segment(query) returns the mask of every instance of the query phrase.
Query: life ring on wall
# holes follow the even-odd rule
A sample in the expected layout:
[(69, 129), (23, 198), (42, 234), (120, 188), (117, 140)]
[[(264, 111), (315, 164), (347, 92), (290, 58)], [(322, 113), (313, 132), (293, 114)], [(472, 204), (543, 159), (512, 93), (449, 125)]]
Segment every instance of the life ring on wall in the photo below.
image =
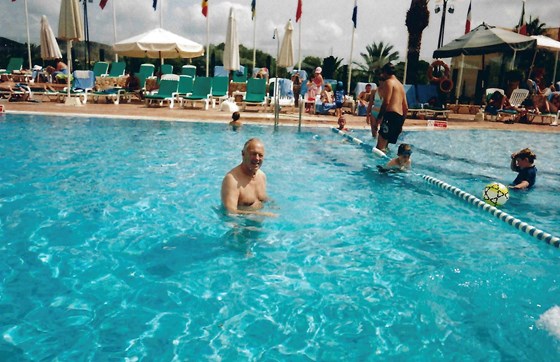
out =
[(450, 93), (454, 86), (454, 85), (453, 81), (449, 78), (444, 78), (440, 81), (439, 85), (440, 91), (444, 93)]
[[(444, 62), (441, 60), (437, 60), (433, 62), (432, 62), (428, 68), (427, 73), (428, 79), (433, 83), (439, 83), (444, 79), (449, 79), (450, 75), (450, 69), (448, 65)], [(433, 72), (436, 67), (440, 67), (440, 66), (444, 68), (444, 73), (442, 77), (437, 77), (433, 75)]]

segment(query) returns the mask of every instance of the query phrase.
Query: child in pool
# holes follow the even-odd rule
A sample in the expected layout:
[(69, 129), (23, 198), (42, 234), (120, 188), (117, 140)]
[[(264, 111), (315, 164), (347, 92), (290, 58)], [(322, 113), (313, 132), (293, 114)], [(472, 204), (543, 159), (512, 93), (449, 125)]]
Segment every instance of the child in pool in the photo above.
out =
[(384, 172), (393, 171), (391, 172), (400, 171), (406, 171), (410, 170), (411, 166), (411, 159), (410, 159), (412, 152), (411, 145), (402, 143), (399, 147), (397, 153), (397, 157), (396, 157), (389, 161), (386, 165), (382, 166), (378, 165), (379, 171)]
[(528, 148), (526, 148), (511, 154), (511, 162), (510, 166), (512, 170), (519, 173), (516, 178), (510, 186), (510, 188), (515, 189), (524, 189), (531, 188), (535, 184), (537, 172), (537, 168), (535, 167), (534, 163), (536, 156), (534, 152)]

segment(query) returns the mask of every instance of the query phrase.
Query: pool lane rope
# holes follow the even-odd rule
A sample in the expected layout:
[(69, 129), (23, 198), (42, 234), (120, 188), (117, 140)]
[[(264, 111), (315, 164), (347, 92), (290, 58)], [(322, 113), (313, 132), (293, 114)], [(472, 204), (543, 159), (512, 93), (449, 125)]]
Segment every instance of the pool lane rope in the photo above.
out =
[[(454, 186), (448, 184), (438, 179), (431, 176), (413, 173), (420, 177), (429, 184), (451, 193), (457, 197), (489, 213), (502, 221), (531, 236), (555, 247), (560, 249), (560, 238), (550, 234), (516, 218), (505, 212), (495, 207), (490, 205), (476, 197)], [(336, 128), (332, 128), (333, 132), (337, 133), (357, 144), (361, 147), (376, 154), (378, 157), (390, 159), (389, 157), (375, 148), (372, 148), (362, 141)]]

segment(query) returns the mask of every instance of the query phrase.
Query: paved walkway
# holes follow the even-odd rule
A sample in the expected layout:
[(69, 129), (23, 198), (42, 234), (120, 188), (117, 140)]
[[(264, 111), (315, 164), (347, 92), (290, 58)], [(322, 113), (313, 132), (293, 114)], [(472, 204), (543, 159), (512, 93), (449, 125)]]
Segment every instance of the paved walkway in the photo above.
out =
[[(207, 110), (176, 107), (172, 109), (165, 107), (152, 107), (148, 108), (142, 103), (125, 103), (117, 105), (102, 103), (98, 104), (90, 102), (82, 106), (69, 106), (59, 103), (46, 101), (42, 102), (8, 102), (4, 98), (0, 102), (8, 113), (36, 113), (56, 115), (66, 114), (85, 115), (92, 115), (104, 117), (120, 117), (159, 120), (190, 121), (219, 122), (223, 123), (231, 121), (231, 114), (214, 109)], [(491, 129), (518, 130), (538, 132), (560, 132), (560, 128), (541, 124), (505, 124), (501, 122), (475, 121), (473, 114), (451, 114), (447, 123), (449, 129)], [(248, 124), (274, 124), (274, 114), (270, 112), (248, 110), (240, 113), (242, 122)], [(302, 126), (337, 127), (337, 119), (333, 116), (312, 115), (304, 113), (302, 117)], [(351, 115), (345, 115), (347, 122), (347, 127), (351, 129), (369, 129), (364, 117), (359, 117)], [(297, 126), (299, 122), (299, 114), (295, 111), (280, 114), (279, 124)], [(428, 129), (426, 120), (408, 119), (405, 123), (405, 129)], [(436, 127), (432, 129), (446, 129)]]

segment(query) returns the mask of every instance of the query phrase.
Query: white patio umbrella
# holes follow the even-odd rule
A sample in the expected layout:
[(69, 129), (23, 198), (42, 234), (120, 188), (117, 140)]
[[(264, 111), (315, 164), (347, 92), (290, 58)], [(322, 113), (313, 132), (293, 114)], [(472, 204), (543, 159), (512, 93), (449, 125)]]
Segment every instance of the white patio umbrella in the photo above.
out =
[(292, 67), (294, 64), (294, 57), (292, 41), (293, 26), (291, 20), (289, 20), (285, 27), (284, 37), (282, 41), (278, 57), (278, 66), (283, 67)]
[(113, 45), (113, 49), (121, 56), (125, 56), (141, 58), (145, 57), (154, 58), (159, 58), (163, 65), (163, 59), (178, 58), (193, 58), (204, 55), (204, 47), (200, 44), (161, 28), (157, 28), (141, 34), (118, 42)]
[[(555, 63), (553, 75), (553, 83), (557, 82), (556, 81), (556, 77), (557, 65), (559, 57), (560, 47), (560, 42), (553, 39), (549, 37), (542, 35), (533, 35), (531, 37), (537, 40), (537, 49), (544, 49), (556, 53), (555, 59)], [(535, 55), (532, 62), (532, 67), (535, 60), (536, 52), (535, 50)]]
[(58, 44), (53, 31), (48, 22), (47, 18), (44, 14), (41, 18), (40, 38), (41, 50), (41, 58), (45, 60), (50, 60), (59, 58), (63, 58)]
[(77, 0), (62, 0), (60, 10), (58, 33), (59, 38), (67, 41), (67, 56), (68, 66), (67, 89), (68, 95), (66, 100), (66, 104), (72, 104), (70, 94), (70, 76), (72, 73), (72, 59), (71, 55), (72, 41), (80, 41), (83, 37), (83, 29), (78, 2)]
[(228, 20), (226, 36), (225, 45), (223, 55), (223, 61), (224, 69), (231, 71), (235, 71), (240, 69), (239, 43), (237, 33), (237, 25), (234, 10), (235, 9), (231, 8)]

